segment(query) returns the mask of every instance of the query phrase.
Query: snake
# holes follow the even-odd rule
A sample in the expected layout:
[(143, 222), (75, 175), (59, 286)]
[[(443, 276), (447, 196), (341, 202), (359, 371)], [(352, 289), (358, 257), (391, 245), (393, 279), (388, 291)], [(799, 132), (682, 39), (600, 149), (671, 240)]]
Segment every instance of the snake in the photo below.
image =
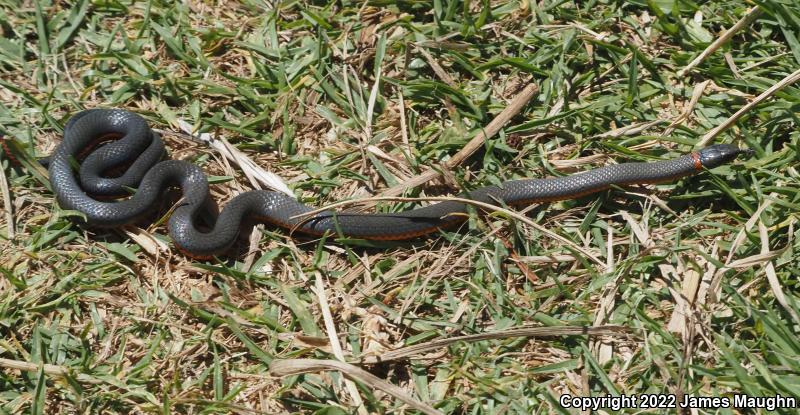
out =
[[(236, 240), (244, 222), (266, 223), (311, 236), (332, 234), (347, 238), (396, 241), (425, 237), (463, 222), (471, 210), (467, 201), (448, 200), (396, 213), (364, 213), (330, 210), (319, 211), (280, 191), (253, 190), (240, 193), (229, 201), (221, 212), (210, 195), (207, 177), (199, 166), (184, 160), (166, 159), (165, 145), (159, 134), (153, 131), (142, 116), (128, 110), (99, 108), (81, 111), (70, 118), (64, 128), (63, 140), (48, 159), (48, 171), (52, 189), (61, 208), (81, 212), (88, 224), (100, 227), (116, 227), (136, 222), (156, 207), (168, 188), (181, 188), (182, 198), (174, 207), (167, 221), (168, 231), (175, 245), (182, 253), (195, 258), (208, 258), (225, 253)], [(516, 206), (576, 198), (603, 190), (615, 185), (649, 184), (670, 181), (730, 162), (747, 150), (731, 144), (715, 144), (676, 158), (656, 161), (612, 164), (564, 176), (511, 180), (461, 193), (458, 197), (496, 206)], [(124, 168), (121, 174), (108, 173)]]

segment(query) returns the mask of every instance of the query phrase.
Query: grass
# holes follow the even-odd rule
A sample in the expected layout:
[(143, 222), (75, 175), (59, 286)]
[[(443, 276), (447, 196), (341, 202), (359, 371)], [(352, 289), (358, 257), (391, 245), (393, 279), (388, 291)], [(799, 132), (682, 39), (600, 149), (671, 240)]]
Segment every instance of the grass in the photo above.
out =
[[(268, 366), (277, 359), (343, 359), (354, 362), (383, 351), (455, 337), (527, 327), (623, 326), (627, 330), (602, 336), (502, 337), (454, 342), (425, 353), (360, 367), (443, 413), (570, 413), (557, 404), (560, 394), (588, 395), (662, 393), (726, 396), (736, 393), (800, 397), (800, 308), (798, 304), (800, 180), (798, 173), (798, 86), (789, 86), (747, 113), (715, 140), (753, 148), (754, 158), (669, 184), (612, 190), (584, 198), (534, 207), (527, 215), (546, 230), (500, 216), (471, 219), (465, 228), (428, 241), (371, 246), (291, 239), (286, 232), (267, 227), (257, 234), (257, 250), (241, 249), (217, 261), (193, 262), (172, 248), (162, 223), (121, 230), (86, 229), (75, 224), (33, 172), (2, 160), (11, 197), (13, 228), (3, 212), (0, 227), (0, 413), (409, 413), (415, 410), (366, 381), (347, 386), (338, 370), (279, 377)], [(541, 92), (468, 162), (405, 196), (437, 196), (515, 178), (557, 175), (605, 163), (669, 158), (685, 152), (748, 101), (796, 70), (800, 61), (800, 8), (791, 0), (694, 2), (685, 0), (562, 2), (433, 0), (350, 2), (136, 2), (119, 1), (23, 2), (0, 0), (0, 127), (33, 157), (52, 152), (69, 115), (88, 107), (123, 107), (140, 113), (163, 132), (172, 156), (194, 161), (215, 178), (214, 195), (221, 201), (251, 184), (208, 147), (190, 142), (178, 126), (183, 119), (197, 132), (223, 136), (253, 160), (279, 175), (301, 200), (320, 206), (381, 191), (446, 161), (492, 120), (529, 81), (538, 84)], [(757, 3), (763, 14), (682, 78), (674, 75)], [(695, 88), (708, 80), (695, 106), (689, 106)], [(378, 209), (406, 209), (413, 203), (384, 203)], [(701, 409), (698, 413), (738, 413), (739, 409)], [(330, 343), (331, 334), (341, 345), (341, 354)], [(600, 259), (596, 263), (572, 245)]]

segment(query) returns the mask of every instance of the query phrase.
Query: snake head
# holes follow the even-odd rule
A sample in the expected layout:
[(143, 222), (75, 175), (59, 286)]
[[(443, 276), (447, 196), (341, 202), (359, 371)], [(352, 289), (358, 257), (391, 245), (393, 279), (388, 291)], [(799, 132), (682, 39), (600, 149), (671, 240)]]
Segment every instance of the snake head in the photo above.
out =
[(704, 168), (711, 169), (734, 160), (741, 154), (751, 154), (753, 150), (745, 149), (741, 149), (735, 145), (727, 144), (717, 144), (702, 149), (698, 152), (700, 160)]

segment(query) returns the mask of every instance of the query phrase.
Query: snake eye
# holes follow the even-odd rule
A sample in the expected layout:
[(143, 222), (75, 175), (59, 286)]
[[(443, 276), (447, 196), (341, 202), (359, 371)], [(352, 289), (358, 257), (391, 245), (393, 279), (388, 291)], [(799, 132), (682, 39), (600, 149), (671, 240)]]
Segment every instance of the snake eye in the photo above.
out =
[(740, 154), (745, 153), (745, 150), (743, 150), (734, 145), (728, 144), (717, 144), (702, 149), (699, 152), (700, 161), (704, 167), (710, 169), (732, 161)]

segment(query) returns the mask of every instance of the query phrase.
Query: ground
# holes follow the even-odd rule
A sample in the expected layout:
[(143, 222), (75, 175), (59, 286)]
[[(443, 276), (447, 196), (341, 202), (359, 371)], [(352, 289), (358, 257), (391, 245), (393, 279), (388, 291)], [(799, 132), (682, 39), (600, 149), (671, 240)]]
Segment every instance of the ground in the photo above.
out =
[[(779, 84), (800, 64), (800, 9), (792, 0), (696, 2), (685, 0), (565, 2), (432, 0), (345, 2), (4, 1), (0, 1), (0, 128), (17, 160), (1, 155), (0, 282), (0, 413), (444, 413), (448, 414), (575, 413), (559, 405), (560, 395), (670, 394), (712, 397), (739, 394), (800, 398), (800, 308), (798, 304), (800, 180), (797, 86)], [(672, 183), (614, 188), (578, 199), (532, 206), (522, 219), (505, 214), (472, 217), (463, 227), (408, 244), (294, 238), (286, 231), (266, 225), (215, 260), (192, 260), (174, 248), (163, 224), (173, 200), (165, 202), (158, 216), (129, 227), (103, 230), (79, 225), (74, 212), (60, 211), (43, 175), (29, 162), (54, 150), (64, 124), (76, 111), (117, 106), (139, 113), (164, 136), (171, 157), (196, 162), (212, 177), (213, 195), (220, 203), (253, 186), (240, 164), (226, 159), (218, 144), (225, 140), (302, 200), (314, 206), (377, 195), (433, 169), (444, 173), (403, 193), (412, 197), (440, 196), (516, 178), (557, 176), (612, 163), (668, 159), (711, 143), (731, 143), (754, 150), (754, 156)], [(496, 134), (490, 121), (532, 91)], [(489, 137), (462, 161), (456, 158), (469, 140), (484, 132)], [(705, 56), (700, 54), (740, 20), (745, 20), (729, 40)], [(301, 374), (283, 375), (284, 358), (313, 366)], [(776, 84), (783, 88), (734, 117), (734, 113)], [(380, 202), (378, 210), (403, 210), (417, 203)], [(344, 367), (323, 366), (319, 360), (348, 362)], [(218, 146), (196, 140), (207, 133)], [(358, 377), (358, 367), (375, 377)]]

